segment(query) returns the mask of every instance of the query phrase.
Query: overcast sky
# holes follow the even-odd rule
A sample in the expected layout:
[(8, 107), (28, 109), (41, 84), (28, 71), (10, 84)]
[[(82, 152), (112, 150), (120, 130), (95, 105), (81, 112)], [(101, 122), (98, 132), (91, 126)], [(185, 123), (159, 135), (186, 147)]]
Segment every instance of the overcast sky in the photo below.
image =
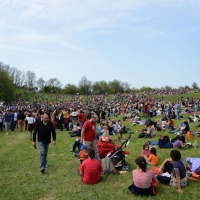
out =
[(200, 66), (200, 0), (0, 0), (0, 62), (25, 71), (29, 70), (34, 71), (38, 79), (41, 77), (46, 81), (51, 78), (57, 77), (62, 82), (63, 86), (69, 83), (78, 85), (81, 77), (86, 76), (88, 80), (93, 82), (102, 80), (111, 81), (115, 79), (130, 83), (131, 87), (141, 88), (142, 86), (159, 87), (169, 85), (173, 87), (184, 86), (186, 85), (191, 86), (194, 81), (200, 86), (200, 80), (199, 76)]

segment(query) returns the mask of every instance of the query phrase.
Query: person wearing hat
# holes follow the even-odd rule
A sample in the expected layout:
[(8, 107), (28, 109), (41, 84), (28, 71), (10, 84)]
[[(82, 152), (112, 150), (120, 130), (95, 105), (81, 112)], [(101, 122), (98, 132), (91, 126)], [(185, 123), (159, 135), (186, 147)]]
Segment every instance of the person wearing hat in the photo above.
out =
[(80, 163), (82, 164), (83, 161), (88, 158), (87, 147), (86, 145), (82, 145), (80, 149), (79, 155)]

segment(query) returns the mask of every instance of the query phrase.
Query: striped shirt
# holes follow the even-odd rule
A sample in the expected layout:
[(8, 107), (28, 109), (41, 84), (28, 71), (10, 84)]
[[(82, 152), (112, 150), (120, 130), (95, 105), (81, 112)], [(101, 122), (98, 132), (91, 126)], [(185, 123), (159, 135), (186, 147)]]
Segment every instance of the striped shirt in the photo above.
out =
[(139, 188), (144, 188), (142, 189), (149, 188), (151, 186), (152, 180), (152, 179), (156, 179), (155, 175), (154, 175), (153, 171), (149, 171), (151, 170), (145, 172), (135, 169), (137, 170), (133, 170), (132, 175), (133, 173), (133, 181), (135, 186)]

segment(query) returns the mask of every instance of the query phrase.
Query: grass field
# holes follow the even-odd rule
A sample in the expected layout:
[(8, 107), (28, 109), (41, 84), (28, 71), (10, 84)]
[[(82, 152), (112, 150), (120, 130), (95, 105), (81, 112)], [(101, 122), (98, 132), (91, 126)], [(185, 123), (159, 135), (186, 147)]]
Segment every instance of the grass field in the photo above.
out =
[[(35, 150), (32, 146), (32, 142), (27, 131), (19, 132), (16, 130), (6, 135), (4, 131), (0, 133), (0, 164), (1, 168), (0, 175), (0, 200), (31, 200), (35, 199), (44, 200), (66, 200), (64, 199), (75, 200), (79, 199), (84, 200), (105, 200), (109, 199), (113, 200), (134, 199), (144, 199), (144, 197), (139, 197), (133, 196), (127, 188), (132, 182), (132, 175), (131, 171), (136, 168), (135, 158), (141, 155), (142, 146), (148, 139), (138, 139), (137, 137), (139, 132), (142, 128), (142, 126), (131, 126), (129, 121), (123, 123), (134, 132), (131, 137), (131, 141), (128, 147), (126, 148), (130, 153), (126, 160), (131, 164), (130, 172), (120, 175), (111, 175), (109, 176), (103, 175), (103, 181), (95, 185), (86, 185), (82, 183), (77, 173), (77, 169), (79, 168), (79, 162), (69, 150), (76, 138), (68, 138), (68, 132), (64, 131), (62, 132), (57, 130), (57, 145), (55, 146), (50, 145), (48, 157), (48, 163), (49, 167), (46, 169), (45, 174), (41, 174), (39, 167), (39, 149)], [(195, 200), (199, 199), (200, 193), (199, 187), (200, 183), (192, 181), (189, 181), (189, 186), (183, 189), (184, 193), (182, 195), (177, 193), (176, 189), (159, 183), (157, 190), (157, 195), (154, 197), (145, 198), (145, 199), (168, 200), (175, 200), (179, 199), (186, 200)], [(186, 150), (180, 150), (182, 155), (182, 159), (185, 163), (185, 157), (200, 157), (200, 147)], [(199, 98), (200, 94), (196, 93), (197, 94), (189, 94), (169, 96), (165, 96), (165, 102), (171, 101), (174, 102), (182, 96)], [(159, 163), (169, 156), (170, 149), (158, 149)], [(156, 136), (149, 140), (158, 141), (158, 134), (168, 135), (168, 133), (158, 131)], [(196, 128), (197, 123), (190, 123), (191, 130), (195, 131), (199, 131), (200, 128)], [(116, 134), (110, 138), (118, 145)], [(174, 120), (176, 127), (179, 127), (180, 121)], [(200, 143), (200, 139), (196, 135), (192, 142), (196, 140)], [(187, 115), (183, 115), (185, 119), (189, 116)], [(154, 117), (153, 120), (154, 120), (161, 117)], [(170, 134), (171, 139), (174, 135)], [(129, 136), (125, 134), (124, 137)]]
[[(101, 183), (94, 185), (86, 185), (82, 183), (77, 173), (79, 162), (70, 151), (70, 147), (74, 142), (76, 138), (68, 138), (68, 132), (64, 131), (63, 132), (57, 131), (57, 146), (50, 146), (48, 157), (48, 162), (49, 166), (46, 170), (45, 174), (41, 174), (39, 167), (39, 149), (35, 150), (32, 146), (32, 142), (29, 138), (28, 131), (21, 132), (15, 131), (6, 136), (5, 131), (0, 132), (0, 148), (1, 156), (0, 161), (1, 165), (0, 178), (0, 199), (24, 200), (33, 199), (47, 200), (66, 199), (79, 199), (86, 200), (109, 199), (117, 200), (124, 199), (145, 199), (142, 197), (136, 197), (131, 194), (127, 188), (132, 182), (132, 174), (131, 172), (136, 166), (134, 162), (135, 158), (141, 155), (142, 146), (147, 139), (137, 139), (138, 131), (142, 129), (142, 126), (130, 126), (130, 122), (125, 122), (126, 126), (131, 128), (136, 133), (132, 134), (130, 145), (126, 149), (130, 151), (130, 155), (127, 158), (131, 165), (131, 169), (128, 173), (120, 175), (111, 175), (109, 176), (103, 175), (103, 180)], [(160, 184), (157, 189), (157, 196), (146, 198), (147, 199), (160, 199), (164, 200), (173, 199), (182, 199), (187, 200), (196, 199), (200, 196), (199, 183), (193, 181), (189, 181), (189, 187), (182, 189), (185, 191), (182, 195), (177, 192), (175, 188)], [(186, 157), (199, 157), (200, 153), (200, 147), (196, 149), (181, 150), (182, 157), (184, 162)], [(170, 149), (158, 149), (158, 154), (160, 163), (169, 156)], [(193, 130), (197, 131), (196, 124), (192, 123), (190, 125)], [(118, 144), (116, 135), (110, 137)], [(157, 141), (158, 139), (158, 135), (150, 140)], [(200, 144), (200, 139), (196, 135), (193, 141), (197, 139)], [(178, 126), (180, 122), (174, 119), (176, 126)], [(159, 132), (163, 135), (167, 135), (169, 133)], [(188, 117), (184, 114), (184, 118)], [(175, 136), (170, 134), (170, 137)]]

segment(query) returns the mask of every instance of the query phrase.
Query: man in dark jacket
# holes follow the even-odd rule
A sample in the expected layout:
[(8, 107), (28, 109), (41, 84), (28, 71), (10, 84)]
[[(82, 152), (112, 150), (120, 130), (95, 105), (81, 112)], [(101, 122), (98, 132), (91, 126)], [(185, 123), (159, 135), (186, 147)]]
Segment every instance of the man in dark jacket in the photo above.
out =
[(36, 134), (38, 134), (37, 139), (38, 137), (38, 143), (40, 151), (40, 169), (43, 174), (45, 172), (45, 168), (47, 168), (47, 156), (49, 145), (50, 142), (51, 144), (51, 135), (52, 133), (53, 141), (53, 145), (57, 144), (56, 143), (56, 135), (55, 128), (52, 122), (49, 121), (49, 118), (47, 114), (44, 114), (43, 119), (43, 121), (40, 121), (36, 124), (33, 135), (33, 145), (35, 148), (36, 144)]

